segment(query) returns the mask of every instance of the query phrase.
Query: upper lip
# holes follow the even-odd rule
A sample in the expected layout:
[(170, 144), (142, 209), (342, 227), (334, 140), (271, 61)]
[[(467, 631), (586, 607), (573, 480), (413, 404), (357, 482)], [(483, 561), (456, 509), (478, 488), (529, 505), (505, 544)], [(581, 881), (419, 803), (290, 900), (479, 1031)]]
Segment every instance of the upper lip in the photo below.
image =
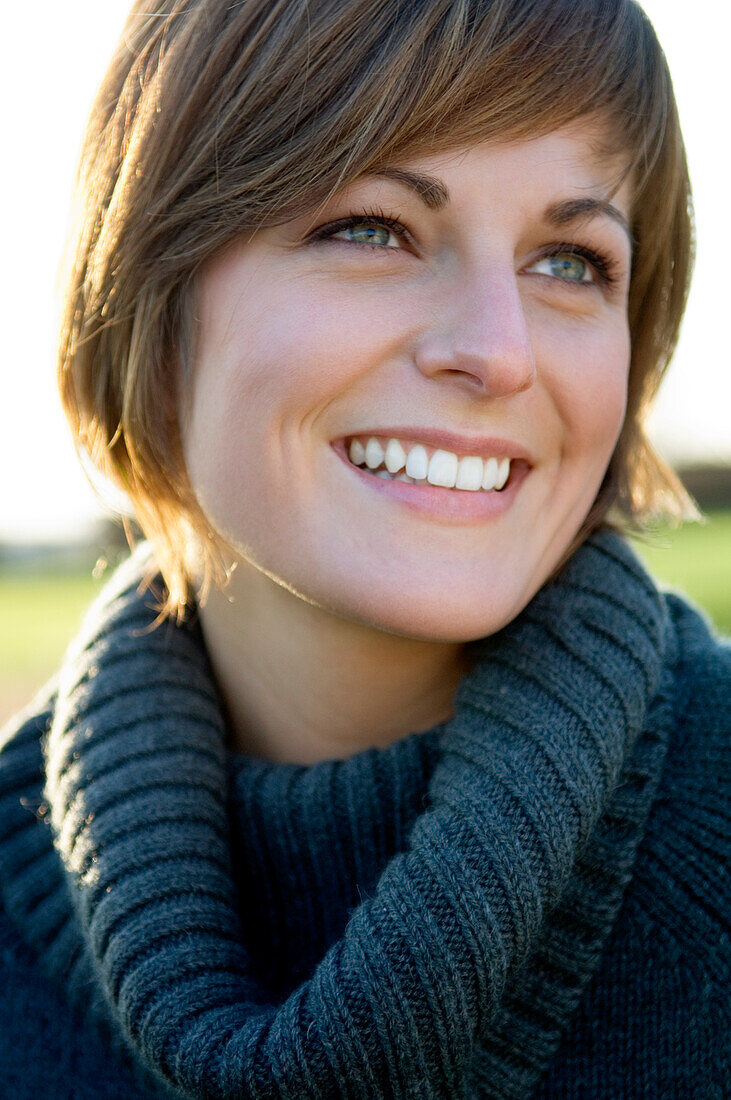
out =
[(514, 441), (496, 436), (468, 436), (442, 429), (413, 426), (390, 426), (361, 429), (347, 434), (346, 439), (377, 437), (389, 439), (393, 437), (403, 441), (409, 440), (460, 454), (464, 456), (472, 455), (501, 458), (522, 459), (532, 466), (533, 460), (527, 449)]

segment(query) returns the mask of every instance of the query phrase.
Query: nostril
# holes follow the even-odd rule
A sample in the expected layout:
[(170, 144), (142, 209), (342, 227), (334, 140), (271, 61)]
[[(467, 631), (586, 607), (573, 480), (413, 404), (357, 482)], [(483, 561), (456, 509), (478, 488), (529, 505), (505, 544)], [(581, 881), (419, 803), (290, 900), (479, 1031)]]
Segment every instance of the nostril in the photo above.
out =
[(476, 357), (463, 356), (464, 366), (444, 366), (431, 372), (431, 377), (436, 380), (441, 378), (445, 382), (463, 386), (476, 394), (482, 394), (491, 398), (497, 398), (523, 392), (533, 385), (536, 375), (535, 361), (531, 354), (522, 349), (522, 353), (496, 355), (478, 362)]
[(453, 381), (457, 383), (463, 382), (466, 387), (477, 392), (484, 391), (488, 388), (484, 379), (474, 372), (455, 368), (445, 368), (438, 374), (447, 381)]

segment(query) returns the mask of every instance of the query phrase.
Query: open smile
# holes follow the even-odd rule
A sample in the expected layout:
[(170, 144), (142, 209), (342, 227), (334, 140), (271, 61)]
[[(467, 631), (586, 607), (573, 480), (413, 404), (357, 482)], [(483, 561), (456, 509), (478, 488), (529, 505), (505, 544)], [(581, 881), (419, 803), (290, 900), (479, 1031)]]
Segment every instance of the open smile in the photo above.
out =
[(381, 432), (346, 436), (332, 444), (336, 453), (362, 481), (381, 493), (422, 513), (454, 522), (470, 522), (503, 514), (509, 508), (532, 465), (519, 445), (496, 439), (467, 439), (443, 432), (414, 433), (408, 430)]

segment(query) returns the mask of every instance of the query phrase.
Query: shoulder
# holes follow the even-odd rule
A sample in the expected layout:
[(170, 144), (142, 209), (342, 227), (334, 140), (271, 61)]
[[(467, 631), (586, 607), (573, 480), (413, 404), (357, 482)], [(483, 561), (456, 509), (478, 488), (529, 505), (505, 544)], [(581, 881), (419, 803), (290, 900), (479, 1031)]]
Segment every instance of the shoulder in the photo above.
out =
[(728, 741), (731, 730), (731, 695), (728, 690), (731, 676), (731, 639), (717, 635), (705, 615), (684, 598), (670, 592), (665, 598), (678, 640), (678, 660), (676, 668), (676, 680), (679, 691), (679, 706), (682, 713), (682, 722), (688, 733), (698, 725), (699, 720), (710, 726), (709, 737), (716, 735), (723, 741)]
[(731, 648), (726, 640), (716, 636), (705, 617), (680, 596), (667, 595), (667, 603), (678, 641), (678, 657), (674, 673), (675, 715), (663, 771), (638, 857), (632, 893), (653, 925), (677, 944), (684, 958), (695, 957), (709, 973), (728, 976), (731, 960), (726, 928), (731, 892), (731, 880), (728, 869), (731, 844), (731, 795), (728, 760), (731, 737)]
[[(0, 1095), (18, 1099), (44, 1096), (48, 1100), (113, 1100), (121, 1095), (135, 1100), (153, 1095), (139, 1088), (128, 1068), (119, 1057), (113, 1057), (107, 1045), (71, 1010), (60, 990), (47, 980), (28, 945), (21, 939), (0, 903), (0, 1011), (3, 1021), (0, 1031)], [(114, 1063), (114, 1072), (110, 1073), (110, 1063)]]
[(108, 1025), (95, 1026), (70, 1006), (61, 988), (48, 978), (31, 947), (22, 937), (5, 910), (0, 893), (0, 1012), (3, 1022), (0, 1032), (0, 1096), (18, 1099), (43, 1097), (47, 1100), (119, 1100), (170, 1100), (179, 1094), (154, 1081), (127, 1053), (120, 1039), (113, 1037)]
[(51, 681), (27, 707), (0, 729), (0, 889), (0, 894), (4, 893), (14, 875), (15, 864), (27, 857), (26, 848), (34, 845), (36, 831), (32, 826), (37, 822), (37, 815), (43, 801), (42, 794), (44, 780), (43, 741), (51, 722), (55, 698), (55, 682)]
[(731, 642), (716, 635), (707, 619), (687, 601), (676, 595), (668, 595), (667, 600), (678, 642), (678, 656), (675, 671), (676, 712), (675, 726), (669, 742), (668, 753), (659, 794), (662, 800), (671, 802), (699, 839), (704, 828), (711, 828), (715, 841), (708, 849), (727, 857), (729, 843), (731, 778), (727, 764), (731, 739)]
[[(27, 945), (22, 941), (0, 903), (0, 1008), (4, 1022), (0, 1032), (0, 1094), (10, 1096), (47, 1096), (56, 1100), (65, 1095), (71, 1100), (72, 1090), (69, 1060), (75, 1030), (69, 1026), (68, 1012), (53, 987), (43, 980)], [(63, 1081), (68, 1082), (64, 1092)]]

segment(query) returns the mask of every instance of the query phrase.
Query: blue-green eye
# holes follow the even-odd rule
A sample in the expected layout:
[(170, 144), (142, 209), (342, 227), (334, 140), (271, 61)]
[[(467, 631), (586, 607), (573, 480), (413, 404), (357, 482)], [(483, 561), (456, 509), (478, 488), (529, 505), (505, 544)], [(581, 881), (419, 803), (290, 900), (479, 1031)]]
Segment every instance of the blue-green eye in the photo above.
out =
[(385, 247), (398, 247), (398, 242), (394, 233), (386, 224), (365, 220), (363, 221), (354, 221), (331, 236), (336, 239), (345, 239), (357, 244), (367, 244)]
[(373, 252), (395, 251), (402, 250), (403, 244), (411, 242), (410, 234), (400, 221), (381, 212), (369, 210), (351, 214), (346, 217), (322, 226), (313, 233), (310, 240), (315, 243), (322, 241), (334, 241), (351, 245), (372, 247)]
[(534, 265), (533, 269), (539, 273), (546, 274), (563, 279), (576, 282), (591, 281), (591, 271), (587, 262), (580, 256), (568, 253), (559, 253), (545, 258)]
[(538, 261), (528, 269), (538, 274), (549, 275), (565, 281), (581, 283), (582, 282), (590, 283), (594, 281), (593, 272), (588, 262), (578, 254), (567, 252), (557, 252)]

